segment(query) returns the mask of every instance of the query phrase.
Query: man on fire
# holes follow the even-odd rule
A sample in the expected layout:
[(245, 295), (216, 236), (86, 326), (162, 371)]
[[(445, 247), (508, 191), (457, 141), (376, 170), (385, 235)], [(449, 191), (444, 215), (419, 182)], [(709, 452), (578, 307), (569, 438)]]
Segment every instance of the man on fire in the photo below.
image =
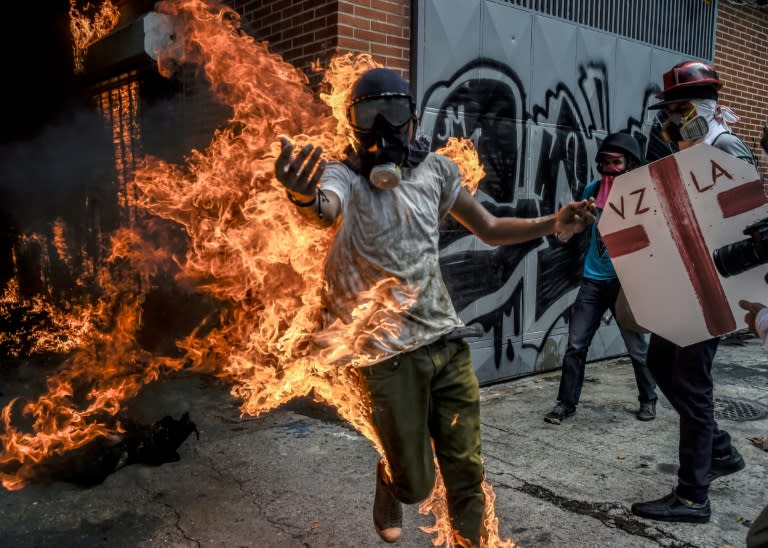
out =
[(382, 539), (394, 543), (401, 535), (402, 517), (401, 503), (414, 504), (429, 496), (435, 481), (434, 456), (438, 461), (447, 491), (447, 502), (456, 541), (461, 545), (479, 545), (483, 538), (484, 469), (480, 454), (479, 390), (468, 344), (455, 330), (463, 325), (454, 308), (440, 272), (438, 244), (440, 221), (449, 213), (488, 245), (511, 245), (558, 232), (578, 233), (594, 221), (594, 204), (587, 200), (569, 203), (554, 214), (533, 219), (495, 217), (461, 186), (458, 166), (444, 156), (433, 154), (414, 140), (417, 121), (415, 102), (406, 81), (394, 70), (374, 67), (361, 75), (353, 85), (347, 113), (353, 131), (347, 157), (342, 161), (325, 163), (321, 148), (307, 145), (294, 156), (292, 144), (285, 138), (275, 166), (277, 179), (285, 186), (288, 198), (307, 221), (324, 228), (340, 223), (325, 265), (327, 321), (350, 321), (350, 314), (365, 291), (388, 279), (398, 281), (391, 295), (402, 302), (405, 291), (413, 294), (413, 301), (396, 316), (397, 329), (360, 341), (360, 352), (376, 357), (358, 372), (372, 404), (372, 420), (383, 447), (391, 478), (383, 459), (378, 463), (373, 511), (374, 526)]

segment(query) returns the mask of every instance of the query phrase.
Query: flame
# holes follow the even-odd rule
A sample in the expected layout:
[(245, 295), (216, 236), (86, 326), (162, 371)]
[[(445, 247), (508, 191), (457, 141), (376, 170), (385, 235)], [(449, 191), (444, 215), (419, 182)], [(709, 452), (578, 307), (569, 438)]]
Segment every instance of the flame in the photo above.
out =
[[(157, 273), (160, 263), (172, 263), (165, 249), (152, 245), (132, 230), (120, 229), (112, 237), (112, 254), (97, 273), (102, 293), (94, 303), (60, 311), (48, 303), (44, 308), (53, 322), (52, 339), (56, 343), (55, 333), (69, 333), (68, 344), (56, 349), (74, 351), (47, 380), (47, 393), (22, 406), (21, 414), (33, 418), (30, 433), (13, 425), (12, 417), (18, 399), (13, 400), (0, 412), (0, 440), (3, 450), (0, 454), (0, 480), (5, 488), (11, 490), (20, 489), (35, 478), (36, 466), (49, 458), (81, 447), (98, 438), (122, 431), (117, 415), (126, 401), (137, 395), (144, 385), (157, 379), (162, 369), (177, 370), (184, 366), (182, 361), (151, 355), (136, 343), (141, 321), (141, 306), (153, 275)], [(14, 281), (8, 287), (0, 304), (20, 302), (17, 286)], [(150, 224), (147, 228), (149, 236), (161, 228)]]
[[(117, 230), (110, 240), (111, 256), (93, 274), (102, 292), (93, 304), (79, 312), (85, 323), (73, 353), (48, 380), (48, 393), (22, 406), (22, 413), (33, 418), (31, 433), (15, 427), (12, 420), (16, 399), (2, 410), (0, 479), (6, 489), (19, 489), (34, 478), (35, 466), (51, 456), (81, 447), (96, 438), (122, 431), (118, 417), (124, 403), (164, 372), (188, 368), (217, 375), (232, 384), (232, 395), (242, 400), (241, 413), (258, 416), (300, 396), (311, 395), (316, 401), (328, 404), (384, 454), (371, 421), (371, 406), (357, 370), (381, 356), (361, 354), (359, 341), (396, 332), (399, 312), (411, 305), (416, 288), (400, 287), (397, 280), (384, 280), (361, 296), (348, 321), (324, 325), (321, 319), (324, 260), (336, 231), (311, 228), (297, 213), (273, 175), (281, 134), (300, 146), (309, 143), (322, 146), (327, 159), (341, 158), (348, 143), (347, 99), (351, 83), (364, 71), (377, 65), (370, 55), (340, 55), (333, 59), (324, 74), (319, 95), (309, 89), (307, 76), (240, 30), (239, 16), (232, 9), (198, 0), (176, 0), (157, 3), (156, 10), (178, 20), (183, 40), (158, 55), (159, 70), (166, 74), (186, 62), (200, 67), (217, 99), (231, 107), (230, 123), (216, 131), (206, 149), (191, 151), (184, 165), (176, 165), (147, 156), (121, 195), (127, 206), (145, 213), (129, 217), (130, 226)], [(154, 276), (170, 272), (179, 283), (205, 293), (218, 303), (218, 318), (207, 320), (177, 344), (184, 358), (151, 355), (135, 341), (142, 322), (141, 306)], [(470, 188), (475, 190), (484, 173), (470, 141), (451, 140), (442, 152), (457, 161)], [(435, 543), (455, 544), (446, 508), (444, 487), (439, 476), (433, 494), (421, 508), (436, 515)], [(499, 539), (491, 486), (485, 482), (487, 546), (512, 546)], [(168, 220), (182, 227), (188, 237), (184, 257), (175, 255), (164, 233)], [(54, 247), (60, 257), (68, 257), (63, 226), (54, 229)]]
[[(435, 484), (429, 498), (422, 502), (417, 509), (422, 516), (432, 514), (435, 518), (435, 523), (431, 526), (423, 526), (419, 528), (426, 533), (435, 535), (432, 541), (435, 546), (443, 545), (447, 548), (462, 547), (471, 547), (471, 542), (452, 529), (447, 504), (447, 493), (437, 459), (434, 461), (436, 473)], [(485, 498), (485, 506), (481, 531), (481, 546), (489, 548), (514, 548), (518, 545), (511, 540), (501, 538), (498, 529), (499, 523), (495, 511), (495, 502), (496, 496), (491, 485), (487, 481), (483, 481), (482, 487)]]
[[(48, 353), (65, 354), (83, 346), (93, 328), (94, 309), (86, 304), (68, 300), (57, 306), (43, 295), (38, 294), (28, 297), (23, 297), (17, 276), (9, 280), (0, 297), (0, 318), (14, 328), (0, 330), (0, 346), (8, 357), (30, 356)], [(44, 276), (50, 270), (51, 258), (48, 253), (48, 246), (44, 237), (36, 232), (20, 237), (20, 248), (27, 249), (33, 246), (40, 250), (40, 260)], [(68, 267), (72, 267), (72, 259), (64, 237), (65, 227), (63, 221), (57, 220), (53, 225), (53, 240), (52, 245), (59, 259)], [(75, 286), (83, 285), (82, 279), (77, 279)], [(17, 260), (14, 252), (14, 265)]]
[(53, 244), (56, 250), (59, 259), (71, 268), (72, 264), (72, 260), (65, 237), (66, 226), (63, 220), (57, 217), (53, 224)]
[(88, 47), (111, 32), (117, 25), (120, 14), (119, 9), (109, 0), (105, 0), (100, 6), (95, 7), (89, 3), (85, 4), (82, 9), (78, 9), (76, 0), (70, 0), (69, 14), (70, 18), (70, 29), (73, 41), (74, 69), (76, 73), (83, 72), (85, 56)]
[(480, 160), (478, 152), (472, 140), (467, 138), (462, 138), (450, 137), (444, 146), (434, 151), (451, 159), (458, 165), (462, 178), (462, 186), (473, 196), (476, 192), (480, 182), (485, 177), (486, 173)]

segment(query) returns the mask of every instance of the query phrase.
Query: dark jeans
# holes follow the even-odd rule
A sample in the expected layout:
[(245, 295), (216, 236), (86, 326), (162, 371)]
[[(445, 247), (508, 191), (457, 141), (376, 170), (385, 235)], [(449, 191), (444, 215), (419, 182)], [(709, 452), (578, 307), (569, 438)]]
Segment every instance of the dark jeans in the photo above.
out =
[[(615, 314), (615, 304), (620, 288), (619, 279), (601, 281), (584, 278), (571, 310), (568, 342), (563, 361), (558, 398), (560, 402), (574, 407), (578, 404), (584, 380), (586, 360), (590, 345), (604, 313), (609, 309)], [(646, 364), (646, 354), (648, 346), (645, 335), (619, 327), (633, 366), (639, 393), (639, 402), (656, 401), (655, 382)]]
[(438, 461), (447, 493), (448, 510), (455, 530), (475, 544), (480, 542), (485, 501), (483, 490), (484, 470), (480, 453), (481, 446), (479, 404), (479, 387), (472, 363), (469, 345), (463, 339), (451, 340), (444, 337), (435, 342), (359, 370), (372, 400), (372, 418), (393, 475), (390, 491), (399, 500), (408, 504), (420, 502), (430, 494), (435, 482), (434, 457)]
[(713, 381), (711, 374), (712, 363), (720, 340), (715, 338), (685, 347), (681, 347), (653, 333), (650, 339), (647, 363), (660, 388), (680, 417), (679, 457), (678, 484), (676, 491), (681, 497), (701, 503), (707, 499), (709, 486), (707, 479), (713, 457), (721, 457), (730, 454), (731, 438), (727, 432), (719, 430), (714, 418)]

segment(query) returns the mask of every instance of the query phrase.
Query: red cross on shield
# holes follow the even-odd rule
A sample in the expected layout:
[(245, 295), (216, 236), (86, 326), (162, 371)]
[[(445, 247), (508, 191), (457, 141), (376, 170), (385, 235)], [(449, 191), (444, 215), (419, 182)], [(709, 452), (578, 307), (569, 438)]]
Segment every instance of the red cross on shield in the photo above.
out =
[(744, 328), (744, 312), (738, 306), (738, 300), (764, 301), (768, 291), (765, 278), (768, 265), (754, 267), (734, 276), (724, 277), (717, 271), (712, 251), (746, 239), (744, 229), (749, 225), (768, 216), (768, 200), (755, 167), (712, 146), (700, 144), (619, 176), (615, 181), (599, 220), (598, 227), (638, 324), (682, 347)]

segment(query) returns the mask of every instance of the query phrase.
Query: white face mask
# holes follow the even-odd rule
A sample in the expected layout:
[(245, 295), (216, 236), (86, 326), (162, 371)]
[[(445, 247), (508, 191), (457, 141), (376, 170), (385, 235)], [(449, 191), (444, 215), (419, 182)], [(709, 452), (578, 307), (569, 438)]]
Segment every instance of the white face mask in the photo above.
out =
[(706, 120), (708, 127), (706, 133), (698, 138), (703, 138), (703, 142), (707, 144), (711, 144), (717, 136), (725, 132), (730, 132), (728, 122), (735, 122), (740, 119), (727, 107), (718, 106), (716, 101), (712, 99), (695, 99), (690, 102), (695, 106), (698, 116)]

